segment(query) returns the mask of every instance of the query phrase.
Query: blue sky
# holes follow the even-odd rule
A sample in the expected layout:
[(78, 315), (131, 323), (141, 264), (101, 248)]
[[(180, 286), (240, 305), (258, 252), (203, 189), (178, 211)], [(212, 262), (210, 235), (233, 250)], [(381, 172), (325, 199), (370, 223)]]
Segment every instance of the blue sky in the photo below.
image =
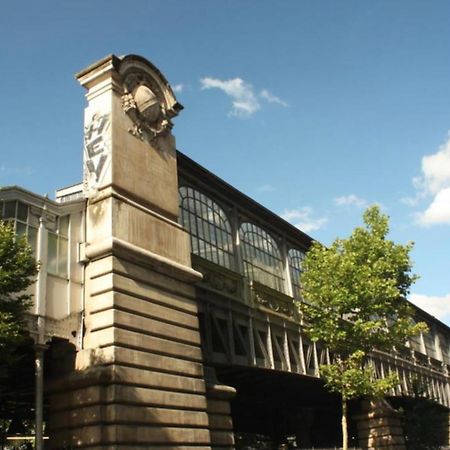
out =
[(59, 1), (2, 2), (0, 18), (0, 95), (2, 102), (0, 125), (0, 185), (17, 184), (42, 194), (81, 180), (82, 132), (84, 93), (72, 75), (107, 54), (141, 54), (158, 66), (177, 90), (178, 99), (186, 108), (175, 121), (174, 131), (179, 149), (248, 195), (325, 243), (347, 235), (360, 223), (363, 209), (376, 201), (391, 218), (391, 237), (397, 242), (415, 241), (415, 272), (422, 276), (412, 289), (411, 299), (450, 325), (450, 34), (448, 1), (399, 0), (231, 1)]

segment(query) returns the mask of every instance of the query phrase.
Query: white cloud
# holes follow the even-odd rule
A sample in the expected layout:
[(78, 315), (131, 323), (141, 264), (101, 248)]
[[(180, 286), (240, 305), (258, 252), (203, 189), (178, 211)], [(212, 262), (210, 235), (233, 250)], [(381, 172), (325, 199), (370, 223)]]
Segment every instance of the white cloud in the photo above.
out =
[(445, 318), (450, 319), (450, 293), (442, 297), (436, 296), (430, 296), (418, 294), (411, 294), (409, 300), (414, 304), (440, 320), (444, 320)]
[(172, 87), (173, 92), (177, 93), (181, 93), (184, 89), (184, 85), (182, 83), (178, 83), (180, 84), (177, 84), (173, 86)]
[(450, 224), (450, 187), (438, 191), (434, 198), (432, 202), (426, 210), (418, 215), (418, 223), (424, 226), (428, 226), (436, 224)]
[(247, 83), (240, 78), (236, 78), (228, 80), (222, 80), (209, 77), (205, 77), (200, 80), (202, 90), (215, 88), (219, 89), (232, 98), (232, 107), (230, 114), (237, 117), (249, 117), (261, 108), (251, 84)]
[(260, 97), (270, 103), (275, 103), (279, 105), (285, 107), (289, 107), (288, 103), (276, 96), (272, 94), (268, 91), (268, 90), (264, 89), (260, 91)]
[(441, 190), (450, 186), (450, 137), (445, 144), (441, 146), (437, 152), (433, 154), (424, 156), (422, 159), (422, 177), (416, 179), (416, 183), (420, 185), (428, 192), (432, 194), (436, 194)]
[(423, 212), (416, 214), (417, 224), (424, 226), (429, 226), (437, 224), (450, 224), (450, 136), (445, 143), (440, 147), (436, 153), (427, 155), (422, 158), (421, 167), (422, 175), (413, 178), (413, 184), (417, 191), (416, 196), (402, 199), (403, 203), (413, 206), (417, 205), (420, 201), (427, 198), (432, 198), (431, 202), (427, 208)]
[(367, 201), (353, 194), (350, 194), (350, 195), (338, 197), (334, 199), (334, 203), (339, 206), (344, 206), (353, 205), (362, 208), (366, 207), (369, 203)]
[(320, 229), (324, 225), (325, 225), (328, 219), (325, 217), (321, 217), (317, 218), (313, 217), (313, 212), (312, 208), (308, 207), (304, 207), (302, 208), (287, 210), (280, 216), (287, 221), (291, 222), (291, 223), (302, 231), (306, 233)]

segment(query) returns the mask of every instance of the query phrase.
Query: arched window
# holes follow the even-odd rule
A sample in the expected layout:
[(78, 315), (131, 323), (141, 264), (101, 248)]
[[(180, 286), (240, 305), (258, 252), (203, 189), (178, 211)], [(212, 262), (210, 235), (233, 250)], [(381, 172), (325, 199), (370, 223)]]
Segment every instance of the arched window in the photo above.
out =
[(301, 276), (303, 269), (303, 261), (305, 257), (305, 253), (297, 249), (290, 249), (288, 253), (288, 258), (290, 274), (292, 286), (293, 296), (296, 298), (301, 298)]
[(182, 225), (189, 231), (191, 238), (192, 252), (210, 261), (228, 268), (233, 269), (233, 242), (231, 228), (229, 221), (225, 213), (218, 204), (202, 193), (190, 187), (179, 187), (180, 197), (181, 221)]
[(262, 283), (283, 292), (283, 269), (281, 256), (275, 240), (264, 230), (252, 223), (244, 222), (240, 228), (240, 240), (241, 244), (245, 275), (251, 279)]

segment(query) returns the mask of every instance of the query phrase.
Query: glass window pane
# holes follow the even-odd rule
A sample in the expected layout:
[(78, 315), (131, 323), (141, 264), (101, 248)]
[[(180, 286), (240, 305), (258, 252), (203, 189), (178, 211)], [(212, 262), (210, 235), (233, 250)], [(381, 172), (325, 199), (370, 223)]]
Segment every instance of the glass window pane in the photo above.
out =
[(28, 216), (28, 205), (25, 204), (21, 202), (18, 202), (17, 215), (17, 219), (24, 222), (27, 222)]
[(249, 278), (281, 291), (283, 287), (283, 273), (281, 256), (275, 240), (266, 231), (252, 223), (245, 222), (241, 224), (240, 233), (240, 237), (244, 263), (244, 269), (246, 274)]
[(69, 215), (65, 215), (67, 216), (60, 217), (59, 220), (59, 234), (66, 237), (68, 236), (69, 220)]
[(16, 201), (6, 201), (4, 207), (4, 218), (15, 218), (16, 216)]
[(34, 254), (36, 255), (37, 249), (37, 229), (33, 227), (28, 227), (28, 234), (27, 232), (28, 237), (28, 241), (32, 249)]
[(289, 266), (292, 286), (294, 298), (295, 297), (301, 298), (301, 280), (302, 266), (305, 255), (301, 250), (295, 249), (290, 249), (288, 253)]
[(35, 227), (38, 227), (39, 225), (39, 218), (35, 210), (35, 213), (33, 213), (30, 211), (28, 222), (31, 225)]
[(58, 266), (58, 274), (63, 276), (67, 276), (68, 270), (68, 240), (60, 237), (59, 240)]
[(26, 235), (27, 231), (27, 225), (20, 222), (16, 222), (16, 233), (18, 236), (22, 236)]
[(57, 233), (57, 218), (50, 218), (46, 223), (46, 228), (51, 231), (55, 233)]
[(56, 234), (50, 233), (48, 235), (48, 255), (47, 270), (49, 273), (56, 274), (57, 272), (58, 267), (57, 260), (57, 244), (58, 238)]
[[(234, 260), (231, 257), (233, 250), (231, 227), (227, 218), (224, 212), (216, 202), (199, 191), (181, 186), (179, 191), (180, 195), (181, 221), (183, 225), (189, 232), (191, 236), (192, 252), (202, 257), (218, 264), (224, 265), (229, 268), (232, 268), (231, 263)], [(218, 257), (221, 253), (226, 253), (229, 257)]]

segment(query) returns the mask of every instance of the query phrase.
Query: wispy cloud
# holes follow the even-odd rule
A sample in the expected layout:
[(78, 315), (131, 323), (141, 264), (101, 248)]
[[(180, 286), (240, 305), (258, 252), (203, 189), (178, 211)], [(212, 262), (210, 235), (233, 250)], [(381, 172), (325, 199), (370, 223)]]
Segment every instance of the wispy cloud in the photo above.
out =
[(318, 230), (326, 224), (328, 220), (326, 217), (314, 217), (314, 210), (310, 207), (302, 207), (302, 208), (287, 210), (282, 213), (281, 217), (291, 223), (302, 231), (307, 233), (313, 231)]
[(254, 89), (252, 84), (245, 81), (241, 78), (237, 78), (226, 80), (222, 80), (217, 78), (205, 77), (200, 80), (201, 90), (212, 89), (217, 89), (221, 90), (227, 95), (232, 98), (232, 107), (229, 114), (236, 117), (243, 118), (247, 118), (251, 116), (261, 109), (261, 105), (260, 100), (285, 107), (289, 106), (287, 102), (269, 92), (267, 89), (263, 89), (257, 94)]
[(261, 193), (273, 192), (275, 191), (275, 187), (272, 187), (274, 186), (268, 184), (264, 184), (264, 185), (259, 186), (256, 190)]
[(413, 178), (413, 183), (417, 191), (417, 196), (410, 199), (412, 204), (426, 198), (432, 198), (431, 202), (425, 210), (417, 215), (417, 223), (423, 226), (429, 226), (437, 224), (450, 224), (450, 136), (445, 143), (434, 153), (423, 157), (421, 164), (421, 176)]
[(400, 199), (401, 203), (402, 203), (410, 207), (414, 207), (418, 205), (421, 199), (421, 196), (417, 195), (413, 197), (404, 197)]
[(172, 89), (175, 93), (179, 93), (183, 92), (185, 86), (183, 85), (185, 84), (180, 83), (178, 84), (177, 84), (173, 86), (172, 85)]
[(260, 93), (260, 97), (270, 103), (274, 103), (284, 107), (289, 107), (288, 103), (276, 96), (272, 94), (267, 90), (266, 89), (262, 89)]
[(334, 203), (338, 206), (355, 206), (360, 208), (364, 208), (368, 206), (368, 202), (364, 199), (361, 198), (354, 194), (350, 194), (348, 195), (342, 196), (334, 198)]
[(230, 112), (230, 115), (238, 117), (249, 117), (261, 108), (251, 84), (247, 83), (240, 78), (236, 78), (228, 80), (221, 80), (216, 78), (206, 77), (200, 80), (202, 90), (211, 89), (219, 89), (232, 98), (232, 108)]
[(414, 304), (440, 320), (447, 319), (447, 324), (450, 319), (450, 293), (442, 297), (438, 296), (432, 296), (417, 294), (411, 294), (409, 300)]

